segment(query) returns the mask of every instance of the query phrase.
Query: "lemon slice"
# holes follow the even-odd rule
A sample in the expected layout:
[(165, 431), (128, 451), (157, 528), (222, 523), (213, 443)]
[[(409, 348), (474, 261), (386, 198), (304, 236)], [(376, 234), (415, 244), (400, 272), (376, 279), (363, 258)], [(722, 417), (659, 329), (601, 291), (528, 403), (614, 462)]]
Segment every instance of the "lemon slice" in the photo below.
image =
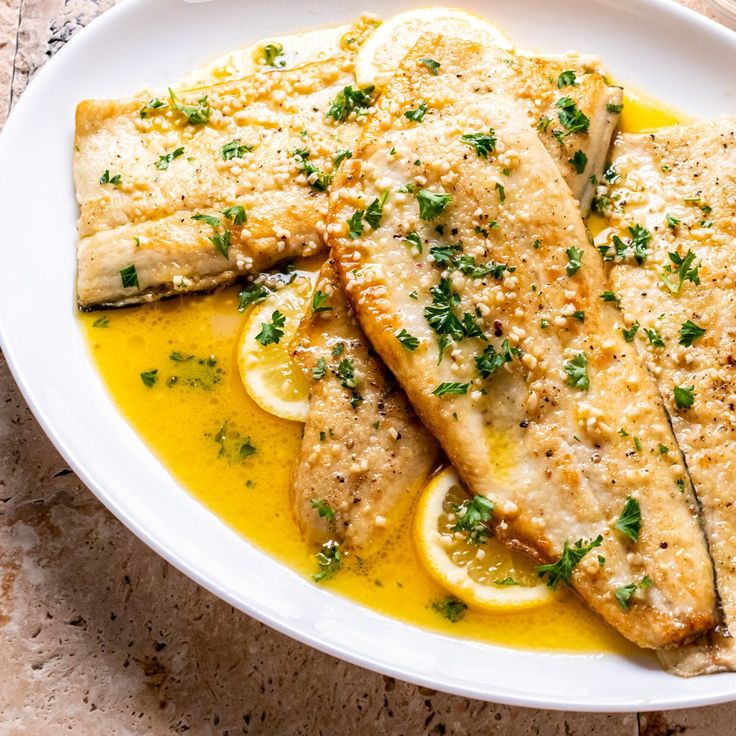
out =
[(357, 54), (355, 70), (357, 83), (361, 87), (373, 86), (382, 87), (387, 83), (408, 51), (412, 48), (423, 33), (429, 31), (509, 49), (513, 48), (510, 39), (489, 22), (478, 16), (468, 12), (450, 8), (435, 7), (413, 10), (398, 14), (382, 24), (370, 35)]
[[(264, 410), (284, 419), (304, 422), (307, 417), (309, 385), (308, 379), (290, 357), (289, 346), (312, 295), (313, 281), (308, 275), (300, 275), (291, 283), (270, 294), (264, 301), (252, 308), (243, 328), (238, 346), (238, 364), (241, 378), (248, 394)], [(279, 317), (274, 322), (274, 313), (278, 311), (283, 317), (283, 325), (277, 329), (284, 334), (278, 336), (278, 341), (265, 345), (256, 338), (265, 326), (280, 323)]]
[[(453, 531), (453, 527), (466, 515), (467, 506), (472, 500), (464, 490), (454, 469), (448, 468), (432, 479), (425, 488), (416, 509), (414, 523), (414, 536), (419, 555), (429, 573), (445, 588), (472, 608), (496, 611), (534, 607), (550, 602), (555, 596), (553, 591), (539, 581), (533, 562), (521, 554), (510, 550), (487, 532), (482, 524), (473, 525), (474, 531)], [(472, 536), (477, 544), (469, 541)]]

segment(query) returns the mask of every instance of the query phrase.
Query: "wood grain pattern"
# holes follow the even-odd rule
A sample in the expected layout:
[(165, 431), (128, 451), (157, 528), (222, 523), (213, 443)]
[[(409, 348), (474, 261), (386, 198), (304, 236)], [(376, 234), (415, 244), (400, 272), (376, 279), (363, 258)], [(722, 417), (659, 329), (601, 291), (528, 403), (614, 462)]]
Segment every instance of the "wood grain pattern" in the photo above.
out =
[[(736, 704), (664, 713), (614, 715), (558, 713), (488, 704), (435, 692), (371, 673), (300, 645), (228, 606), (185, 578), (134, 537), (94, 497), (65, 465), (33, 418), (0, 355), (0, 676), (0, 736), (45, 736), (67, 730), (76, 734), (278, 734), (284, 736), (303, 734), (414, 734), (588, 736), (658, 736), (732, 733)], [(84, 24), (112, 5), (115, 0), (0, 0), (0, 126), (34, 72)], [(703, 12), (704, 0), (689, 0), (688, 5)]]

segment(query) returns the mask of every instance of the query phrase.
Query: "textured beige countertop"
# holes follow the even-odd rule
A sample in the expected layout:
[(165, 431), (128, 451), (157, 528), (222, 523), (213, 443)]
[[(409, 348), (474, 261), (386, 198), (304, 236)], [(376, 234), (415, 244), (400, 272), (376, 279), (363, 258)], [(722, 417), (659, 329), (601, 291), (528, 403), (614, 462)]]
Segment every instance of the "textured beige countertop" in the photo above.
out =
[[(21, 397), (0, 354), (0, 736), (156, 734), (198, 734), (357, 735), (405, 734), (595, 736), (700, 736), (735, 733), (736, 704), (683, 711), (618, 715), (559, 713), (487, 704), (420, 688), (349, 665), (290, 640), (218, 600), (172, 568), (123, 527), (76, 478), (46, 438)], [(0, 125), (32, 74), (76, 32), (115, 0), (0, 0)], [(704, 12), (705, 2), (690, 0), (685, 4)]]

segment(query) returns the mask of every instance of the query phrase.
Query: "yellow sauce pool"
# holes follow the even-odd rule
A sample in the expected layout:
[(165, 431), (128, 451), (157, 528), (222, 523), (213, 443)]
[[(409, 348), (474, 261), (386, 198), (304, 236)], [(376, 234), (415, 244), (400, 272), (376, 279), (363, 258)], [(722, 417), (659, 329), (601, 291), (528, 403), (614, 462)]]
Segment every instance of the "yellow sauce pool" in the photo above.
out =
[[(235, 347), (245, 317), (237, 311), (237, 289), (231, 288), (212, 295), (181, 298), (135, 308), (79, 315), (94, 363), (123, 415), (182, 486), (251, 542), (308, 578), (316, 571), (315, 550), (303, 542), (291, 512), (289, 496), (289, 472), (300, 443), (301, 425), (277, 419), (258, 408), (245, 392), (238, 375)], [(469, 610), (462, 619), (452, 624), (431, 607), (446, 594), (424, 570), (415, 555), (409, 517), (380, 558), (364, 566), (351, 557), (338, 574), (321, 584), (379, 612), (423, 627), (468, 638), (522, 648), (594, 652), (612, 651), (633, 655), (641, 653), (590, 612), (572, 593), (564, 592), (556, 602), (527, 612), (492, 614)], [(676, 122), (673, 115), (638, 97), (627, 96), (621, 127), (629, 132), (649, 130)], [(246, 445), (255, 449), (254, 453), (240, 451)], [(140, 374), (149, 375), (147, 386)]]

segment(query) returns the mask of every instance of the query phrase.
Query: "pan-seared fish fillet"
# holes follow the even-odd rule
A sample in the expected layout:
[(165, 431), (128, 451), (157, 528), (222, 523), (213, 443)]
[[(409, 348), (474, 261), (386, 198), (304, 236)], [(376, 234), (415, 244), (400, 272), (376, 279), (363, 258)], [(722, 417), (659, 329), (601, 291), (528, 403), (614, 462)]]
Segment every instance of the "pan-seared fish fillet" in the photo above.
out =
[[(243, 274), (256, 273), (286, 258), (314, 253), (323, 247), (327, 179), (309, 171), (307, 164), (330, 177), (338, 151), (350, 151), (358, 139), (361, 119), (352, 115), (340, 123), (325, 115), (345, 87), (354, 87), (353, 55), (375, 23), (364, 17), (343, 36), (343, 50), (332, 57), (291, 69), (262, 72), (242, 79), (178, 93), (181, 102), (196, 109), (198, 100), (206, 97), (209, 120), (191, 125), (186, 115), (172, 109), (172, 101), (163, 94), (157, 108), (148, 107), (152, 92), (122, 101), (84, 101), (78, 107), (73, 173), (80, 207), (78, 261), (78, 301), (81, 308), (132, 304), (173, 294), (206, 290), (232, 281)], [(570, 60), (541, 60), (507, 54), (498, 64), (500, 77), (523, 106), (532, 124), (541, 124), (540, 134), (579, 199), (587, 207), (589, 178), (601, 170), (617, 115), (609, 106), (620, 99), (620, 89), (608, 87), (600, 74)], [(576, 102), (590, 117), (589, 134), (556, 135), (559, 125), (545, 122), (561, 111), (554, 104), (564, 96)], [(235, 205), (245, 208), (248, 222), (239, 224), (224, 217), (221, 211)], [(192, 219), (193, 214), (217, 217), (218, 227)], [(560, 89), (557, 81), (564, 70), (571, 83)]]
[[(321, 235), (327, 204), (323, 191), (327, 184), (314, 173), (307, 178), (306, 162), (329, 176), (339, 151), (351, 148), (360, 130), (354, 113), (341, 123), (326, 114), (345, 87), (351, 86), (355, 43), (350, 43), (340, 56), (288, 70), (267, 72), (180, 94), (180, 102), (196, 111), (199, 100), (205, 99), (202, 110), (191, 115), (172, 109), (172, 99), (163, 97), (164, 107), (148, 107), (150, 95), (119, 101), (83, 101), (77, 108), (74, 178), (80, 207), (78, 261), (78, 300), (81, 307), (121, 305), (154, 299), (172, 293), (205, 290), (234, 280), (238, 275), (262, 270), (285, 258), (312, 254), (322, 247)], [(221, 211), (234, 206), (244, 207), (248, 219), (225, 217)], [(359, 41), (372, 25), (358, 21), (349, 37)], [(218, 217), (219, 227), (205, 221), (191, 219), (196, 214)]]
[[(499, 538), (546, 563), (560, 562), (546, 572), (549, 582), (569, 580), (586, 602), (627, 637), (643, 647), (669, 647), (685, 642), (713, 625), (715, 614), (712, 570), (686, 473), (677, 452), (659, 453), (659, 445), (676, 446), (655, 383), (620, 333), (621, 317), (614, 305), (600, 298), (606, 287), (601, 260), (589, 241), (574, 198), (527, 120), (495, 81), (493, 53), (474, 44), (428, 36), (408, 55), (368, 123), (358, 150), (338, 175), (332, 187), (328, 237), (344, 285), (367, 336), (401, 384), (422, 420), (438, 439), (470, 490), (493, 499)], [(428, 107), (421, 123), (404, 117), (421, 99)], [(420, 342), (413, 352), (396, 338), (402, 329)], [(441, 64), (436, 77), (419, 61), (428, 56)], [(642, 518), (630, 528), (636, 506)]]
[[(612, 226), (596, 239), (610, 259), (612, 288), (620, 298), (628, 331), (640, 325), (632, 339), (656, 377), (702, 508), (724, 618), (717, 630), (682, 650), (664, 653), (663, 660), (676, 673), (687, 676), (736, 667), (736, 570), (736, 298), (736, 118), (724, 118), (706, 125), (677, 126), (646, 135), (621, 135), (614, 146), (609, 190), (600, 194)], [(613, 235), (627, 245), (636, 235), (644, 245), (642, 262), (637, 264), (632, 245), (618, 257)], [(687, 265), (676, 265), (669, 254), (677, 254)]]
[(403, 392), (373, 353), (338, 283), (333, 263), (328, 261), (322, 268), (316, 289), (327, 297), (322, 310), (306, 314), (292, 346), (294, 356), (312, 379), (309, 414), (305, 425), (302, 447), (292, 473), (292, 495), (296, 517), (307, 538), (320, 544), (335, 538), (362, 555), (378, 549), (388, 539), (437, 462), (438, 445), (413, 412)]
[[(435, 440), (426, 432), (407, 433), (402, 427), (416, 428), (417, 419), (400, 388), (394, 386), (381, 359), (362, 351), (354, 357), (358, 372), (371, 377), (371, 382), (380, 387), (391, 387), (392, 425), (402, 436), (402, 453), (396, 453), (396, 443), (383, 434), (378, 442), (369, 415), (358, 417), (345, 399), (345, 390), (335, 378), (320, 381), (313, 387), (302, 448), (292, 475), (292, 492), (296, 516), (308, 538), (321, 543), (339, 530), (339, 537), (358, 549), (366, 547), (366, 540), (379, 542), (390, 536), (391, 524), (400, 518), (417, 485), (416, 478), (423, 478), (436, 453)], [(565, 180), (579, 199), (581, 208), (587, 212), (591, 197), (589, 186), (591, 172), (601, 172), (618, 115), (621, 93), (620, 88), (608, 87), (601, 76), (583, 60), (567, 57), (544, 60), (504, 54), (503, 62), (496, 64), (497, 75), (516, 97), (555, 160)], [(333, 313), (313, 315), (308, 309), (301, 331), (302, 348), (314, 341), (322, 348), (329, 347), (329, 330), (335, 329), (343, 340), (364, 346), (365, 337), (353, 317), (345, 311), (343, 294), (336, 294), (335, 299), (340, 306)], [(579, 107), (590, 114), (589, 134), (576, 133), (560, 140), (554, 134), (556, 123), (538, 123), (556, 115), (555, 102), (571, 92)], [(336, 469), (323, 443), (315, 443), (326, 423), (340, 425), (338, 447), (348, 467), (355, 466), (355, 458), (366, 458), (373, 467), (387, 470), (346, 482), (344, 469)], [(344, 508), (347, 502), (352, 503), (350, 516), (339, 512), (337, 523), (331, 523), (314, 508), (313, 499), (327, 499), (334, 508)], [(308, 371), (313, 369), (319, 357), (330, 357), (312, 350), (297, 353)], [(587, 164), (579, 174), (569, 160), (578, 149), (586, 152)], [(332, 291), (342, 288), (333, 279), (330, 267), (323, 276)], [(374, 526), (377, 518), (382, 526)]]

